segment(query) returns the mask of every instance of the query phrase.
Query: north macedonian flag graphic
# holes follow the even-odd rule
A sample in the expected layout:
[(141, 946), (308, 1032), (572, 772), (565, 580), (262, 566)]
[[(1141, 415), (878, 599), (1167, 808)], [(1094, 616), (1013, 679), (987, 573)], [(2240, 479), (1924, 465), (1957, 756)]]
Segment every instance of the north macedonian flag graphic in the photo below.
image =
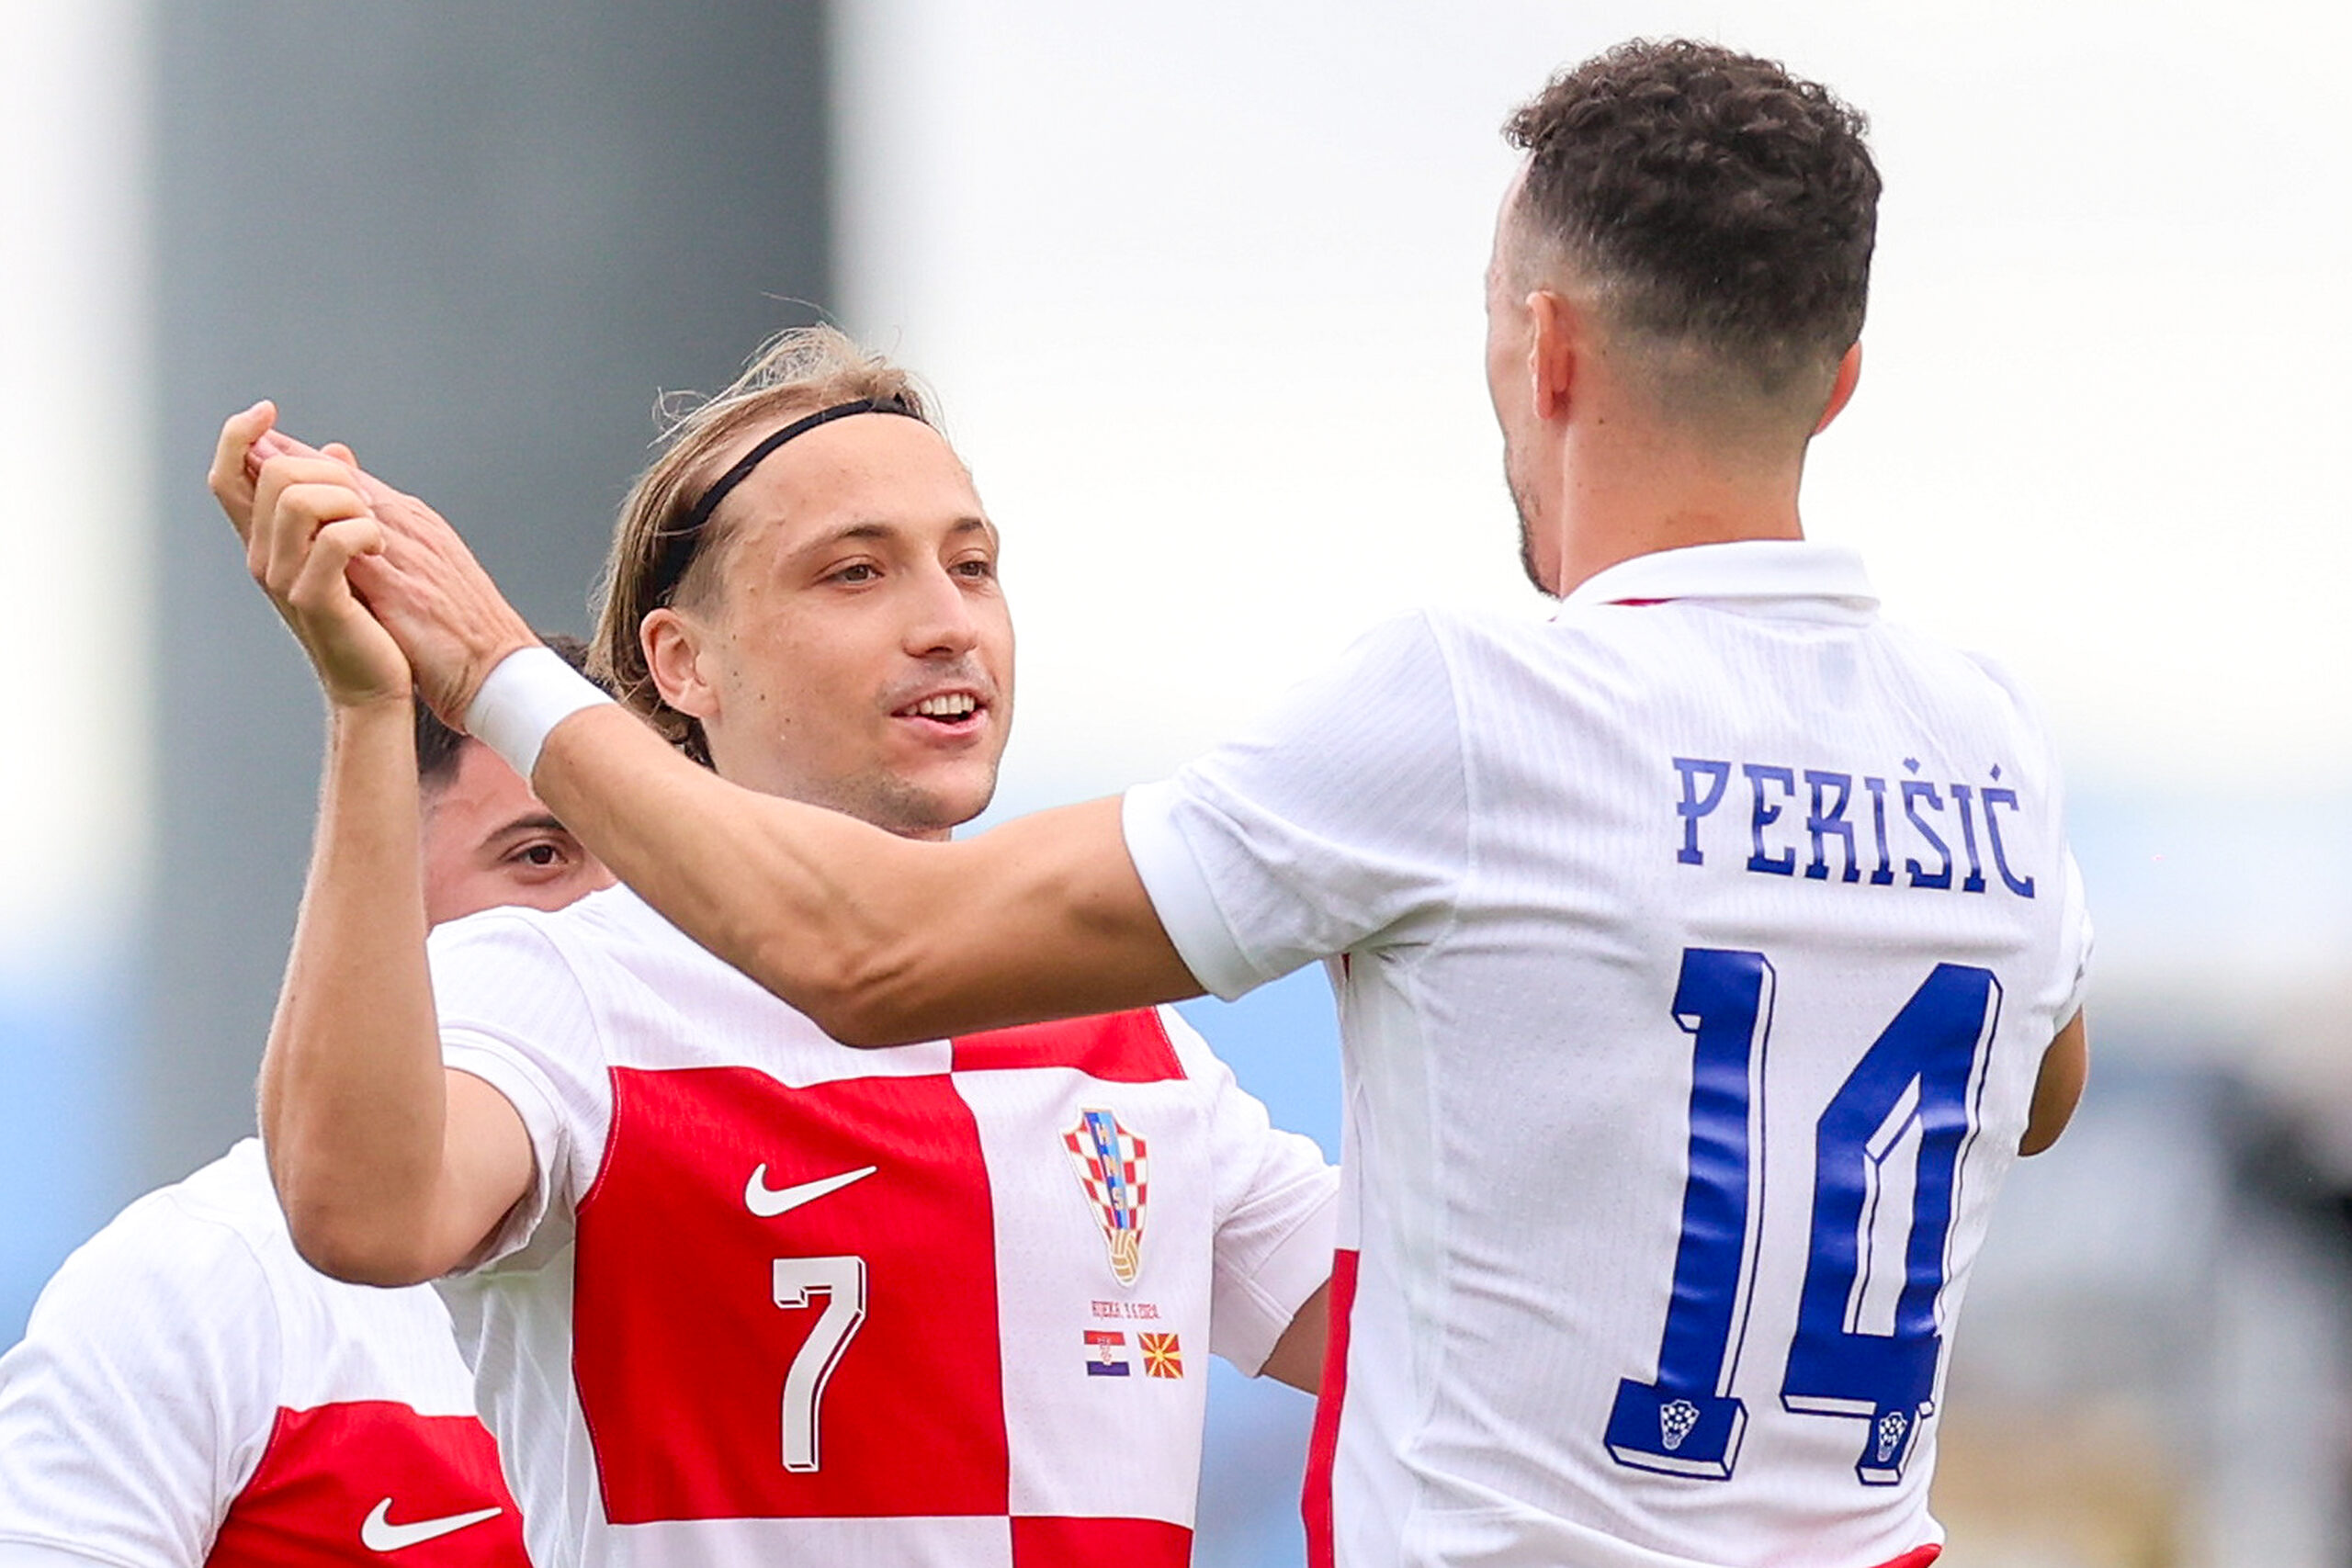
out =
[(1148, 1376), (1157, 1378), (1182, 1378), (1183, 1373), (1179, 1336), (1174, 1333), (1141, 1333), (1138, 1337)]

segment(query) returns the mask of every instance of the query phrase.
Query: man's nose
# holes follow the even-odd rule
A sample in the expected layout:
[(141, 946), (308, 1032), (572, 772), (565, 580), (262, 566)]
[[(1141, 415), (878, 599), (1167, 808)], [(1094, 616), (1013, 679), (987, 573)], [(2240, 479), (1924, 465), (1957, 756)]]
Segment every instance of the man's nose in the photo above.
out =
[(960, 656), (975, 648), (979, 637), (979, 626), (966, 583), (942, 566), (921, 571), (914, 590), (918, 597), (907, 628), (907, 651), (919, 657)]

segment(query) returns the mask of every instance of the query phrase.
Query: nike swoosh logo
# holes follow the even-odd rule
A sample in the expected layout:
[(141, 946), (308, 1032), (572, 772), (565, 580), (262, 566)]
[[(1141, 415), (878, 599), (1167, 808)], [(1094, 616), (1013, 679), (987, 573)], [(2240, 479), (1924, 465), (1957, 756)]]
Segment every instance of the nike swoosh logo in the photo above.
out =
[(364, 1547), (383, 1554), (417, 1545), (492, 1519), (504, 1511), (500, 1506), (403, 1524), (391, 1524), (388, 1516), (393, 1500), (388, 1496), (377, 1505), (363, 1522), (359, 1535)]
[(772, 1190), (764, 1184), (767, 1168), (763, 1162), (752, 1173), (744, 1191), (744, 1201), (752, 1214), (761, 1218), (775, 1217), (836, 1191), (876, 1172), (877, 1167), (872, 1166)]

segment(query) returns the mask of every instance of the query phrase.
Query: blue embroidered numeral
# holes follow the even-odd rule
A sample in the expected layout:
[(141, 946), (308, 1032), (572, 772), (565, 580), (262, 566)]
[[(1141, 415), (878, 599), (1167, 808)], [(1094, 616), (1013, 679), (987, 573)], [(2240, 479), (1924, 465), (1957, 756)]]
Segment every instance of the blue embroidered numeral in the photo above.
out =
[(1761, 1209), (1760, 1164), (1752, 1158), (1759, 1099), (1751, 1092), (1769, 1031), (1774, 972), (1760, 953), (1689, 949), (1684, 959), (1672, 1010), (1679, 1026), (1694, 1037), (1689, 1153), (1680, 1237), (1656, 1381), (1622, 1380), (1608, 1426), (1607, 1445), (1620, 1462), (1640, 1468), (1719, 1479), (1729, 1477), (1747, 1420), (1743, 1403), (1729, 1394), (1754, 1270), (1753, 1232)]
[[(1931, 1397), (1943, 1343), (1936, 1323), (1960, 1156), (1972, 1129), (1976, 1064), (1997, 1017), (2000, 987), (1986, 969), (1940, 964), (1885, 1029), (1834, 1097), (1817, 1122), (1812, 1243), (1781, 1398), (1792, 1412), (1866, 1417), (1871, 1425), (1856, 1471), (1865, 1484), (1891, 1484), (1900, 1480), (1923, 1418), (1932, 1414)], [(1871, 1248), (1874, 1222), (1891, 1187), (1911, 1185), (1910, 1223), (1900, 1258), (1878, 1258)]]
[[(1989, 970), (1939, 964), (1869, 1049), (1819, 1117), (1808, 1258), (1781, 1396), (1787, 1410), (1868, 1421), (1856, 1474), (1865, 1485), (1899, 1482), (1931, 1403), (1943, 1343), (1936, 1324), (1959, 1162), (1973, 1128), (1979, 1062), (1993, 1034), (2002, 992)], [(1616, 1461), (1636, 1468), (1717, 1480), (1730, 1476), (1747, 1421), (1744, 1404), (1730, 1393), (1745, 1334), (1762, 1201), (1761, 1089), (1771, 1016), (1775, 972), (1760, 953), (1696, 948), (1685, 951), (1673, 1014), (1694, 1042), (1689, 1156), (1680, 1235), (1655, 1381), (1622, 1380), (1605, 1436)], [(1909, 1213), (1898, 1258), (1879, 1256), (1883, 1220)]]

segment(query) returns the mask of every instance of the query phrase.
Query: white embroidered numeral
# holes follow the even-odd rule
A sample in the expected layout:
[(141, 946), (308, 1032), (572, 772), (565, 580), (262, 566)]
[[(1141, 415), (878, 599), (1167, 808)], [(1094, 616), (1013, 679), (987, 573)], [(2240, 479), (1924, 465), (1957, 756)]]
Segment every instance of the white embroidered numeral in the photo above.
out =
[(854, 1255), (774, 1259), (773, 1295), (778, 1308), (808, 1308), (813, 1292), (825, 1295), (824, 1309), (793, 1361), (786, 1379), (782, 1400), (782, 1463), (788, 1472), (813, 1472), (820, 1469), (819, 1416), (825, 1388), (842, 1353), (866, 1315), (866, 1272), (865, 1259)]

